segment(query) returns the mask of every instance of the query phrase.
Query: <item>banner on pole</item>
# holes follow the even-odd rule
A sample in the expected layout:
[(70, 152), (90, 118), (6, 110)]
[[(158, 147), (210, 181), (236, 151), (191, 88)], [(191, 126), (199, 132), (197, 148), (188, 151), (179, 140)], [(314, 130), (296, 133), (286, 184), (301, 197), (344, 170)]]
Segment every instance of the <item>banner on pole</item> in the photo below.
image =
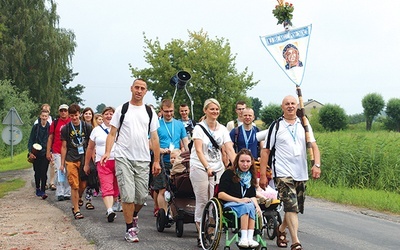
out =
[(304, 27), (290, 29), (283, 32), (271, 35), (264, 36), (260, 36), (261, 42), (277, 63), (289, 78), (296, 86), (300, 86), (302, 82), (306, 65), (309, 42), (309, 39), (311, 34), (312, 24)]

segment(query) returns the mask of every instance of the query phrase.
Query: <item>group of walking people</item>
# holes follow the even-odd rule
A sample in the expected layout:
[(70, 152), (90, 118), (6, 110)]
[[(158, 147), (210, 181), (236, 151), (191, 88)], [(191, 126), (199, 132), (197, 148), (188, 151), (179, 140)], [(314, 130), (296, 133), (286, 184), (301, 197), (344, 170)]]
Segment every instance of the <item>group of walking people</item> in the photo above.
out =
[[(215, 98), (206, 99), (203, 106), (204, 119), (196, 124), (188, 118), (189, 109), (187, 105), (181, 105), (179, 109), (182, 119), (178, 120), (173, 117), (175, 104), (170, 100), (163, 100), (160, 107), (161, 117), (157, 116), (156, 111), (143, 103), (143, 99), (147, 92), (147, 85), (144, 79), (135, 79), (130, 88), (132, 95), (130, 101), (116, 108), (108, 107), (103, 110), (102, 117), (103, 123), (99, 125), (82, 121), (80, 108), (77, 104), (61, 105), (59, 109), (60, 118), (56, 126), (47, 124), (46, 112), (42, 110), (40, 116), (40, 130), (33, 128), (28, 146), (30, 159), (36, 157), (34, 165), (37, 194), (43, 196), (47, 167), (42, 170), (38, 170), (39, 163), (43, 166), (52, 161), (57, 171), (65, 174), (69, 187), (63, 186), (57, 181), (57, 197), (70, 198), (72, 202), (72, 211), (75, 219), (81, 219), (84, 215), (80, 212), (81, 198), (86, 186), (84, 175), (89, 175), (91, 171), (90, 161), (95, 162), (100, 184), (101, 193), (107, 211), (106, 218), (110, 223), (115, 219), (114, 202), (120, 197), (125, 225), (125, 241), (130, 242), (138, 242), (139, 224), (138, 226), (139, 213), (149, 195), (149, 176), (153, 177), (151, 186), (155, 193), (155, 214), (160, 207), (166, 211), (165, 193), (166, 183), (165, 176), (169, 174), (171, 163), (170, 154), (178, 149), (185, 151), (190, 150), (190, 178), (196, 199), (195, 221), (199, 236), (197, 245), (201, 248), (199, 228), (203, 209), (208, 200), (214, 196), (222, 200), (224, 206), (232, 208), (241, 219), (241, 237), (238, 246), (255, 248), (259, 245), (253, 238), (256, 215), (261, 213), (256, 198), (256, 188), (264, 189), (269, 185), (266, 175), (266, 168), (273, 168), (275, 186), (283, 205), (285, 214), (282, 224), (276, 228), (278, 247), (289, 247), (286, 232), (287, 227), (292, 240), (291, 249), (303, 249), (297, 235), (298, 229), (298, 212), (303, 213), (304, 209), (305, 188), (308, 177), (305, 131), (297, 114), (297, 98), (286, 95), (281, 104), (283, 115), (269, 131), (266, 137), (259, 141), (256, 135), (258, 131), (254, 123), (254, 111), (243, 102), (237, 102), (235, 109), (238, 117), (225, 126), (217, 121), (221, 111), (221, 105)], [(321, 173), (320, 166), (320, 154), (310, 126), (309, 132), (315, 163), (311, 168), (312, 178), (319, 178)], [(35, 143), (42, 143), (46, 153), (33, 155), (31, 146)], [(256, 172), (255, 161), (260, 161), (260, 174)], [(272, 151), (274, 154), (272, 164), (268, 160)], [(219, 185), (218, 192), (214, 193), (216, 185)], [(47, 128), (48, 138), (44, 135)]]

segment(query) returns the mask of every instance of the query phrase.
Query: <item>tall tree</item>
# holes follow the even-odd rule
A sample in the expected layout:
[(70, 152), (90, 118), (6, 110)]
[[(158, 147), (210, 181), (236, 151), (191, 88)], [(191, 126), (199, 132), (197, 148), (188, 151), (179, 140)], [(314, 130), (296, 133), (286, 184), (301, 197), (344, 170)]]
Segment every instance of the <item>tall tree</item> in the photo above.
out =
[(400, 99), (398, 98), (391, 98), (388, 102), (386, 106), (386, 113), (388, 117), (393, 125), (393, 129), (394, 129), (398, 132), (400, 132)]
[(250, 99), (252, 103), (252, 107), (254, 111), (255, 117), (257, 119), (259, 119), (260, 115), (260, 111), (262, 107), (262, 101), (258, 98), (249, 97), (251, 98)]
[[(235, 67), (235, 62), (236, 56), (232, 55), (229, 43), (223, 38), (210, 39), (207, 33), (202, 30), (198, 32), (189, 32), (189, 41), (185, 41), (178, 39), (174, 39), (162, 47), (158, 38), (154, 41), (147, 38), (144, 33), (145, 51), (145, 60), (151, 67), (143, 69), (135, 68), (131, 66), (133, 76), (144, 78), (148, 84), (148, 89), (153, 91), (154, 97), (158, 100), (173, 97), (175, 87), (169, 84), (171, 77), (175, 75), (182, 70), (189, 72), (192, 78), (186, 85), (188, 92), (192, 93), (192, 97), (194, 102), (194, 112), (196, 120), (203, 115), (203, 104), (206, 99), (211, 98), (216, 98), (221, 104), (222, 111), (220, 115), (219, 121), (225, 123), (235, 117), (234, 108), (236, 100), (246, 99), (246, 91), (250, 89), (259, 82), (253, 82), (253, 74), (248, 74), (247, 66), (243, 72), (238, 72)], [(181, 103), (188, 103), (190, 106), (190, 101), (184, 90), (177, 90), (175, 101), (178, 105)]]
[(279, 118), (283, 113), (280, 105), (276, 104), (269, 104), (269, 105), (264, 107), (260, 112), (261, 119), (267, 127), (275, 120)]
[(372, 126), (373, 119), (382, 111), (385, 105), (384, 99), (383, 99), (382, 95), (381, 95), (377, 93), (370, 93), (365, 96), (362, 100), (362, 105), (364, 109), (364, 113), (366, 120), (366, 129), (367, 131), (371, 130)]
[(76, 46), (74, 32), (58, 27), (59, 17), (56, 12), (56, 3), (52, 0), (39, 0), (35, 1), (25, 0), (15, 0), (13, 1), (0, 1), (0, 23), (4, 24), (0, 49), (0, 79), (10, 79), (15, 86), (21, 91), (29, 91), (33, 101), (40, 103), (46, 102), (56, 107), (60, 102), (60, 97), (63, 93), (62, 79), (67, 77), (71, 68), (71, 60)]
[(342, 109), (339, 105), (331, 104), (325, 104), (319, 111), (319, 121), (322, 126), (328, 131), (333, 131), (344, 130), (346, 127), (348, 123), (347, 118), (348, 120), (348, 117), (345, 112), (343, 108)]

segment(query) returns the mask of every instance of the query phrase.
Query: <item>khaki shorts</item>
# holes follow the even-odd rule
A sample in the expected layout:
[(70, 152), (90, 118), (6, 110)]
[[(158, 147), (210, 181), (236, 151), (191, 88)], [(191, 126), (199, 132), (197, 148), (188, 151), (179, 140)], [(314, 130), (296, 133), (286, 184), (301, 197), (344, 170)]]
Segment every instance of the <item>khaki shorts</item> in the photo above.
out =
[(75, 190), (77, 189), (81, 191), (83, 191), (86, 187), (86, 181), (84, 181), (80, 180), (79, 173), (79, 171), (81, 163), (80, 161), (76, 162), (70, 162), (66, 161), (65, 163), (67, 171), (67, 176), (68, 182), (71, 188), (71, 189)]
[(115, 160), (116, 175), (118, 184), (120, 191), (121, 201), (125, 203), (134, 203), (140, 205), (144, 204), (148, 195), (149, 164), (151, 162), (137, 161), (132, 161), (125, 158), (120, 157), (116, 157)]
[(295, 181), (290, 177), (285, 177), (281, 178), (276, 178), (276, 185), (278, 192), (279, 198), (283, 203), (285, 213), (286, 212), (294, 212), (299, 213), (299, 212), (303, 214), (304, 210), (304, 206), (306, 186), (306, 181)]

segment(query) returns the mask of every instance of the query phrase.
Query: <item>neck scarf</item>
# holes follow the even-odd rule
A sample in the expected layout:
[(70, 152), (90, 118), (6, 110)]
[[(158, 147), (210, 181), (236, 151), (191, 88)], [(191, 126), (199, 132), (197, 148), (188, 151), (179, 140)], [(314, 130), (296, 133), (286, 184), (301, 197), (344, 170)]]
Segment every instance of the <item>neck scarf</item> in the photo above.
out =
[(243, 172), (239, 170), (238, 169), (237, 173), (240, 178), (240, 182), (241, 186), (246, 188), (247, 190), (250, 186), (251, 178), (252, 176), (250, 172), (251, 171)]

